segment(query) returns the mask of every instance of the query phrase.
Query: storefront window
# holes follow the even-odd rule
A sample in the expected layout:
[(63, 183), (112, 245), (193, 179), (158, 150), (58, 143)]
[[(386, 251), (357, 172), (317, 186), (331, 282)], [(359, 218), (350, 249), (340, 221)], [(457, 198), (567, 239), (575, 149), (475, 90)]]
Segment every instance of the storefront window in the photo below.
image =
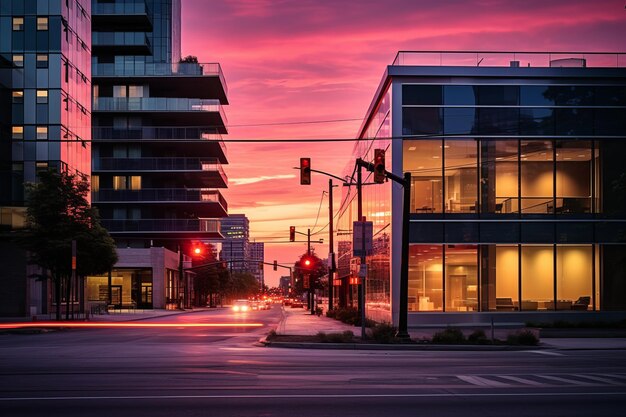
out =
[(592, 297), (593, 267), (592, 256), (592, 245), (587, 245), (581, 246), (559, 245), (556, 251), (556, 261), (557, 293), (556, 310), (589, 310), (593, 308)]
[(461, 312), (474, 311), (478, 311), (478, 278), (477, 255), (477, 246), (469, 245), (447, 245), (445, 253), (445, 297), (446, 303), (445, 310)]
[(408, 307), (409, 311), (443, 311), (443, 247), (440, 245), (410, 245), (408, 301)]
[(522, 277), (521, 281), (522, 285), (522, 295), (521, 310), (525, 311), (546, 310), (550, 310), (554, 308), (554, 255), (553, 246), (545, 246), (523, 245), (521, 250), (522, 252), (521, 267)]

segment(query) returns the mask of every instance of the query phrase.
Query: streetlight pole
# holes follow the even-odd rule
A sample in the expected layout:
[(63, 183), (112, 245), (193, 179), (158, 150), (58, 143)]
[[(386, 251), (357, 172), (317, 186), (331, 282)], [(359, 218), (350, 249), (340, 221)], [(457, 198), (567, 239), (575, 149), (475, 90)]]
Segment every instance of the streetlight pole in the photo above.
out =
[(333, 184), (332, 179), (329, 179), (329, 251), (328, 284), (328, 309), (329, 311), (333, 309), (334, 271), (334, 258), (333, 235)]
[(360, 275), (366, 262), (365, 249), (365, 230), (363, 217), (362, 196), (362, 161), (359, 157), (357, 161), (357, 212), (358, 220), (362, 225), (361, 230), (362, 230), (360, 254), (360, 263), (359, 272), (360, 284), (358, 284), (358, 299), (359, 309), (361, 313), (361, 338), (364, 340), (366, 336), (365, 327), (365, 320), (366, 315), (365, 310), (365, 305), (366, 291), (365, 284), (366, 280), (365, 275)]

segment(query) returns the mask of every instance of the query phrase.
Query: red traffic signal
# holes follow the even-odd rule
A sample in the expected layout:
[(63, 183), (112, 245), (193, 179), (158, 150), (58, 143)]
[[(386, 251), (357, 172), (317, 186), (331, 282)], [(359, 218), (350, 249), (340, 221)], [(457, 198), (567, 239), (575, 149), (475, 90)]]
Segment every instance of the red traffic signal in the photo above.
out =
[(296, 234), (295, 226), (290, 226), (289, 238), (290, 242), (294, 242), (295, 240), (295, 232)]
[(313, 263), (312, 259), (307, 257), (303, 259), (302, 260), (302, 267), (305, 269), (309, 269), (312, 267)]
[(278, 265), (276, 260), (274, 260), (273, 265), (273, 270), (276, 271), (277, 271)]
[(309, 158), (300, 158), (300, 184), (303, 185), (310, 185), (311, 183), (311, 159)]
[(384, 183), (386, 178), (385, 169), (385, 149), (375, 149), (374, 158), (374, 183)]

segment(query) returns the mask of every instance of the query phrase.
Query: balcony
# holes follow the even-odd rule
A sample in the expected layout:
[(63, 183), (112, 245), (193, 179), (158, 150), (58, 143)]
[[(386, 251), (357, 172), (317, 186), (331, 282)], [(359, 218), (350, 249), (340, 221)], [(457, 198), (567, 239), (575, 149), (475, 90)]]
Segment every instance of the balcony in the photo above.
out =
[[(125, 82), (139, 82), (151, 84), (151, 90), (154, 95), (161, 95), (173, 90), (180, 96), (198, 98), (214, 98), (227, 105), (228, 88), (221, 67), (219, 63), (148, 63), (126, 59), (118, 63), (96, 63), (92, 65), (92, 77), (99, 77), (98, 83), (109, 80), (112, 84), (118, 77), (124, 77)], [(166, 85), (161, 85), (163, 77), (168, 77)]]
[(102, 219), (101, 224), (111, 233), (116, 235), (125, 234), (131, 235), (144, 234), (160, 234), (164, 233), (171, 234), (187, 235), (192, 234), (196, 235), (201, 234), (203, 238), (222, 238), (220, 231), (220, 219), (206, 219), (202, 218), (200, 219)]
[[(116, 158), (102, 157), (93, 159), (92, 172), (101, 172), (105, 171), (130, 173), (137, 172), (153, 172), (164, 178), (174, 173), (179, 178), (183, 172), (185, 184), (189, 185), (195, 179), (197, 184), (201, 186), (208, 186), (218, 188), (226, 187), (228, 183), (228, 178), (219, 160), (214, 158), (156, 157), (134, 158)], [(206, 174), (203, 179), (198, 177), (199, 173)], [(155, 182), (159, 178), (153, 178)]]
[(110, 52), (119, 55), (149, 55), (151, 52), (151, 44), (145, 32), (92, 32), (92, 52), (95, 54)]
[(152, 31), (153, 27), (150, 11), (145, 1), (138, 0), (137, 2), (129, 3), (122, 2), (106, 3), (92, 2), (92, 31), (107, 30), (129, 30)]
[(98, 97), (93, 100), (93, 112), (124, 113), (131, 112), (154, 113), (159, 114), (159, 120), (164, 122), (181, 123), (182, 126), (200, 126), (205, 125), (214, 126), (219, 133), (226, 133), (227, 118), (219, 100), (211, 100), (180, 98), (154, 97)]
[(492, 52), (470, 51), (399, 51), (391, 66), (432, 66), (439, 67), (443, 66), (460, 67), (520, 67), (547, 68), (551, 67), (604, 68), (626, 68), (626, 53), (582, 52), (524, 52), (502, 51)]
[(215, 129), (211, 128), (193, 127), (142, 127), (122, 129), (94, 126), (92, 129), (92, 140), (99, 142), (151, 142), (155, 143), (154, 148), (158, 148), (157, 143), (163, 143), (166, 145), (171, 142), (190, 142), (184, 146), (192, 154), (196, 155), (209, 153), (218, 159), (220, 163), (227, 163), (227, 149), (222, 137), (219, 133), (213, 133)]

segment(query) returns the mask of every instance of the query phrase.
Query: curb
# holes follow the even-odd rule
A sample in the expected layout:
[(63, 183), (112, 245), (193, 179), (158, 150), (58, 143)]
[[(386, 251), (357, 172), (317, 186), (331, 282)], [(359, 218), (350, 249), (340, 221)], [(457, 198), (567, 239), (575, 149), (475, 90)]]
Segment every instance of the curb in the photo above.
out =
[(441, 345), (419, 344), (372, 344), (350, 343), (332, 343), (294, 342), (276, 342), (268, 341), (266, 336), (258, 340), (264, 347), (285, 348), (333, 350), (386, 350), (409, 351), (521, 351), (551, 349), (549, 347), (541, 345), (537, 346), (481, 345)]

